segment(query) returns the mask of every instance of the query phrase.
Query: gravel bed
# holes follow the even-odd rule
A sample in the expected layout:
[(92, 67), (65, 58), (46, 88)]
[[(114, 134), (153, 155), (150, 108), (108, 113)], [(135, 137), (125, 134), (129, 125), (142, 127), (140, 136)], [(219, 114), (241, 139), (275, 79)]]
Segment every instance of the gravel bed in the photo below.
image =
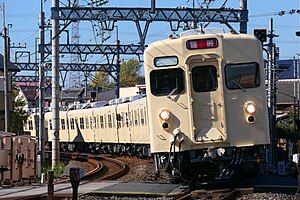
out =
[(245, 195), (243, 196), (236, 199), (238, 200), (296, 200), (296, 199), (295, 195), (290, 195), (279, 193), (255, 193), (251, 194)]
[(79, 161), (74, 160), (70, 160), (68, 164), (65, 168), (63, 173), (61, 174), (60, 178), (68, 178), (69, 176), (69, 172), (70, 168), (80, 168), (84, 169), (85, 173), (90, 170), (90, 168), (91, 166)]
[(135, 157), (119, 157), (116, 159), (118, 159), (126, 164), (129, 168), (129, 173), (124, 176), (118, 179), (118, 180), (122, 181), (131, 182), (169, 182), (168, 175), (164, 170), (161, 170), (160, 178), (159, 176), (156, 180), (155, 173), (154, 163), (153, 159), (143, 159)]
[(84, 195), (79, 197), (79, 200), (172, 200), (172, 198), (160, 197), (155, 198), (141, 197), (115, 197), (117, 196), (108, 197), (94, 196), (88, 195)]

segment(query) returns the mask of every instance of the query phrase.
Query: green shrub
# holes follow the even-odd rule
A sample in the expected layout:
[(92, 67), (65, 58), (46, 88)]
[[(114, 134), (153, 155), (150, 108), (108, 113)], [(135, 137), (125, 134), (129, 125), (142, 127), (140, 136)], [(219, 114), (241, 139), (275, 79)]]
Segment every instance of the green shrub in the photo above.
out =
[[(54, 179), (55, 179), (59, 178), (64, 171), (64, 170), (66, 166), (63, 162), (61, 162), (59, 163), (55, 166), (53, 170), (54, 172)], [(44, 161), (46, 162), (43, 162), (42, 167), (42, 173), (48, 174), (46, 173), (50, 170), (52, 170), (52, 163), (48, 161)]]

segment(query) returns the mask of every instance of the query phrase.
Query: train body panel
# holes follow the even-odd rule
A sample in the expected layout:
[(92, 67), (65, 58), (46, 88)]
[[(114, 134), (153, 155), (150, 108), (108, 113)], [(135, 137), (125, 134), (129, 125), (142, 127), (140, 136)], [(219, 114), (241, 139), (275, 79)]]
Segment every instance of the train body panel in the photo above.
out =
[[(227, 119), (233, 119), (231, 120), (227, 120), (227, 127), (229, 135), (229, 140), (232, 146), (246, 146), (264, 144), (270, 143), (269, 133), (268, 118), (266, 99), (266, 90), (264, 82), (264, 73), (261, 44), (256, 38), (245, 35), (243, 40), (236, 40), (235, 37), (229, 36), (228, 39), (223, 41), (224, 60), (222, 61), (223, 74), (231, 74), (231, 77), (227, 76), (228, 80), (225, 80), (223, 85), (225, 92), (224, 98), (225, 102), (225, 107), (230, 109), (225, 110)], [(248, 102), (253, 102), (256, 106), (256, 110), (252, 115), (246, 112), (245, 107)], [(230, 84), (230, 79), (234, 77), (238, 75), (241, 80), (239, 86), (232, 81), (233, 85)], [(253, 123), (247, 121), (247, 118), (251, 115), (256, 119)], [(234, 51), (230, 48), (234, 46)], [(243, 72), (241, 76), (239, 72)], [(246, 47), (252, 47), (250, 48), (244, 48)]]

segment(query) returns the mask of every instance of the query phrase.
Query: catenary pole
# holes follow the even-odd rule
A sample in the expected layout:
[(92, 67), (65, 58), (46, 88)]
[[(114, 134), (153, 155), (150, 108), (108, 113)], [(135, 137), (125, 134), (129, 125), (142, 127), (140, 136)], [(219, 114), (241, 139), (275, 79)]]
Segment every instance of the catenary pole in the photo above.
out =
[(52, 0), (52, 9), (53, 9), (52, 14), (52, 168), (54, 168), (58, 163), (60, 159), (59, 150), (59, 88), (59, 35), (59, 20), (57, 19), (53, 19), (53, 16), (57, 16), (58, 15), (58, 11), (54, 9), (53, 8), (58, 8), (59, 6), (59, 0)]
[(247, 33), (247, 27), (248, 15), (247, 4), (247, 0), (240, 0), (240, 7), (242, 11), (241, 13), (241, 17), (240, 15), (242, 21), (240, 23), (240, 33)]

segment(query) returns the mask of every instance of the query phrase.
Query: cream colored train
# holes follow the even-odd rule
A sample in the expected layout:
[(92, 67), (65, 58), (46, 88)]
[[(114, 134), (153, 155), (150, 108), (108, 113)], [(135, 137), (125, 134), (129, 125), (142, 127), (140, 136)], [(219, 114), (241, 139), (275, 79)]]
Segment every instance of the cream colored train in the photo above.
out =
[[(93, 144), (100, 144), (106, 148), (121, 151), (139, 152), (145, 155), (150, 153), (154, 156), (157, 169), (161, 166), (165, 166), (174, 177), (178, 177), (191, 181), (199, 180), (204, 181), (209, 178), (228, 178), (244, 167), (242, 161), (245, 156), (250, 157), (261, 155), (265, 144), (270, 143), (265, 82), (261, 42), (252, 35), (223, 33), (213, 34), (194, 34), (190, 32), (176, 38), (170, 38), (150, 44), (144, 54), (144, 60), (146, 87), (146, 97), (132, 101), (95, 108), (65, 111), (60, 113), (60, 142), (87, 142)], [(51, 132), (51, 122), (50, 115), (46, 114), (48, 132)]]

